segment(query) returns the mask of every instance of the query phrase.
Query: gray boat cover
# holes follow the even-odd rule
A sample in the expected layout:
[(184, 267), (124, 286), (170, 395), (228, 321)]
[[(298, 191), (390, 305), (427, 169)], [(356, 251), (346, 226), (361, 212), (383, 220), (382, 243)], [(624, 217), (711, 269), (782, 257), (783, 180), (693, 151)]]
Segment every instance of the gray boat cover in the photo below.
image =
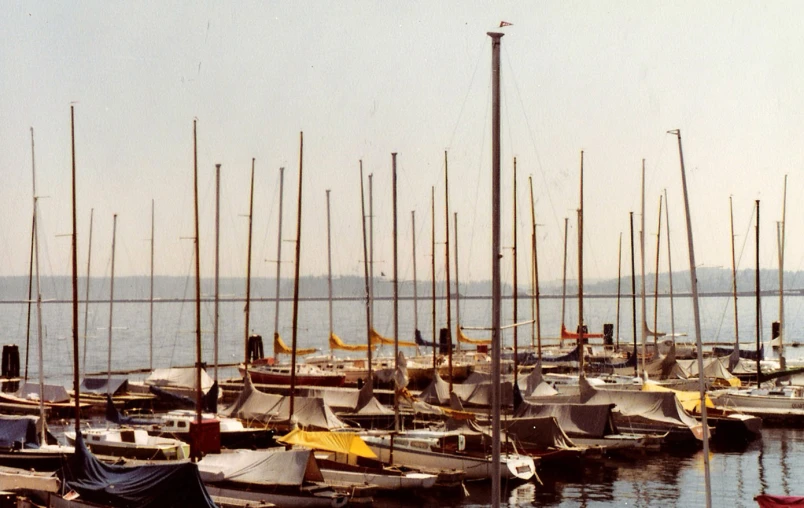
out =
[[(44, 384), (44, 401), (51, 403), (70, 402), (70, 397), (64, 386), (58, 385), (52, 385)], [(39, 400), (40, 388), (39, 383), (26, 383), (21, 386), (16, 395), (17, 397), (29, 400)]]
[(560, 427), (567, 435), (596, 438), (602, 438), (607, 435), (616, 433), (611, 417), (612, 404), (536, 404), (523, 402), (514, 414), (514, 418), (539, 418), (554, 417)]
[(65, 491), (73, 490), (80, 494), (80, 499), (105, 506), (148, 508), (196, 507), (201, 508), (212, 508), (216, 506), (208, 494), (200, 477), (197, 465), (188, 461), (170, 464), (132, 466), (110, 465), (101, 463), (89, 452), (84, 443), (83, 438), (79, 433), (75, 445), (75, 453), (69, 456), (65, 464), (57, 473), (64, 486)]
[[(453, 384), (453, 392), (464, 406), (489, 407), (491, 403), (492, 382), (477, 382), (475, 383)], [(451, 399), (448, 383), (442, 379), (435, 369), (430, 385), (421, 392), (419, 398), (426, 403), (440, 405), (450, 405)], [(502, 381), (501, 386), (501, 405), (513, 405), (513, 385), (511, 381)]]
[(307, 396), (321, 398), (327, 406), (334, 411), (340, 414), (381, 415), (393, 414), (393, 411), (389, 409), (381, 403), (374, 397), (373, 386), (373, 382), (370, 381), (358, 390), (343, 388), (322, 388), (310, 389), (306, 392)]
[[(145, 382), (146, 385), (153, 385), (161, 387), (169, 386), (192, 389), (196, 389), (196, 369), (192, 367), (176, 368), (154, 369)], [(215, 381), (203, 370), (201, 370), (201, 387), (203, 393), (207, 393)]]
[(107, 377), (89, 377), (82, 380), (80, 387), (80, 393), (89, 393), (101, 395), (108, 394), (115, 395), (126, 392), (128, 389), (128, 382), (127, 378), (116, 378), (112, 377), (108, 382), (108, 388), (107, 385)]
[(506, 431), (519, 442), (528, 447), (535, 447), (545, 449), (576, 449), (578, 447), (564, 431), (555, 417), (549, 416), (542, 417), (527, 417), (510, 419), (507, 423)]
[(266, 450), (239, 450), (224, 454), (209, 454), (197, 463), (200, 476), (204, 482), (218, 482), (229, 481), (239, 483), (272, 486), (296, 486), (301, 487), (305, 481), (324, 481), (317, 464), (312, 449), (298, 449), (286, 450), (279, 448)]
[[(709, 379), (732, 379), (736, 377), (728, 371), (730, 359), (729, 355), (722, 357), (704, 358), (704, 369), (705, 377)], [(678, 360), (677, 362), (689, 377), (698, 378), (698, 364), (697, 359), (693, 360)]]
[[(220, 412), (224, 416), (268, 424), (273, 423), (290, 424), (290, 401), (289, 397), (261, 392), (255, 388), (248, 374), (244, 378), (244, 387), (237, 399), (232, 405)], [(348, 427), (332, 411), (321, 398), (296, 396), (294, 402), (294, 411), (293, 420), (302, 428), (308, 430), (329, 430)]]
[(545, 382), (542, 373), (540, 364), (537, 363), (531, 373), (525, 376), (519, 376), (517, 381), (523, 397), (540, 397), (556, 395), (559, 392), (553, 388), (549, 383)]
[(653, 392), (629, 390), (597, 389), (590, 385), (586, 378), (579, 378), (580, 390), (580, 399), (583, 404), (595, 404), (606, 405), (613, 404), (616, 411), (623, 416), (641, 417), (651, 421), (674, 426), (683, 426), (692, 429), (699, 427), (698, 421), (684, 410), (675, 394), (671, 392)]

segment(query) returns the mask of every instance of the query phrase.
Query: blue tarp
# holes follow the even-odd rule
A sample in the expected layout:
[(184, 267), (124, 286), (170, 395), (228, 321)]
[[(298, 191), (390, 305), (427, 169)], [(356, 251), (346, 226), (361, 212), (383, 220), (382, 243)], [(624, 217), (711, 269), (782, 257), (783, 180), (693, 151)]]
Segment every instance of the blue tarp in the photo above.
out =
[(199, 475), (197, 465), (189, 462), (161, 465), (126, 466), (110, 465), (99, 462), (86, 448), (82, 436), (78, 434), (75, 445), (75, 453), (58, 472), (59, 477), (67, 490), (73, 490), (80, 494), (81, 499), (91, 502), (123, 508), (182, 508), (187, 507), (212, 508), (216, 506), (207, 492)]
[(0, 416), (0, 448), (15, 448), (15, 442), (24, 448), (38, 448), (40, 446), (36, 423), (36, 418), (25, 416)]
[(112, 377), (109, 381), (109, 386), (107, 387), (107, 377), (89, 377), (83, 379), (80, 386), (80, 393), (105, 394), (115, 395), (119, 393), (127, 392), (128, 388), (128, 380), (125, 378), (116, 378)]

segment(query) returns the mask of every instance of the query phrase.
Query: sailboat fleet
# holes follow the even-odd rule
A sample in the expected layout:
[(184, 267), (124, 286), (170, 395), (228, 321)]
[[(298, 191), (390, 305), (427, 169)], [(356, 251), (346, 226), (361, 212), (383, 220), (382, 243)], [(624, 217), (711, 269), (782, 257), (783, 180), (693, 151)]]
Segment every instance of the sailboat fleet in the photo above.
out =
[[(444, 156), (445, 210), (445, 326), (437, 332), (435, 198), (433, 190), (432, 341), (424, 341), (419, 325), (416, 264), (415, 213), (411, 215), (414, 234), (414, 337), (400, 338), (397, 224), (397, 153), (392, 153), (393, 217), (393, 338), (385, 337), (375, 330), (373, 277), (373, 183), (369, 174), (369, 212), (364, 211), (362, 162), (360, 169), (366, 317), (366, 340), (341, 339), (334, 327), (329, 189), (326, 193), (329, 355), (300, 346), (298, 320), (301, 262), (303, 137), (300, 133), (292, 334), (289, 346), (280, 336), (278, 322), (282, 227), (282, 191), (280, 201), (273, 353), (265, 356), (261, 338), (250, 329), (252, 225), (255, 162), (252, 158), (245, 306), (244, 355), (237, 380), (224, 381), (218, 377), (217, 242), (216, 254), (214, 379), (203, 370), (201, 331), (196, 126), (193, 122), (195, 197), (196, 363), (182, 374), (170, 371), (142, 385), (140, 400), (170, 402), (161, 388), (173, 388), (173, 396), (193, 407), (157, 414), (121, 414), (116, 406), (127, 403), (112, 378), (112, 304), (114, 300), (114, 239), (112, 249), (108, 364), (102, 408), (107, 422), (91, 426), (82, 418), (95, 404), (82, 403), (79, 359), (75, 210), (75, 148), (73, 140), (73, 387), (71, 395), (74, 429), (62, 433), (70, 446), (53, 445), (46, 423), (46, 400), (43, 376), (36, 189), (34, 184), (33, 236), (39, 349), (38, 417), (0, 418), (0, 449), (0, 464), (53, 472), (62, 486), (54, 489), (51, 475), (28, 480), (19, 495), (52, 506), (122, 506), (158, 493), (167, 503), (179, 498), (198, 506), (272, 503), (279, 506), (344, 506), (350, 503), (382, 503), (382, 495), (464, 493), (463, 481), (490, 481), (492, 506), (500, 506), (502, 482), (541, 482), (538, 472), (621, 453), (638, 459), (664, 447), (703, 448), (709, 506), (709, 439), (746, 442), (761, 437), (761, 421), (804, 422), (804, 387), (768, 382), (788, 378), (783, 360), (776, 373), (761, 368), (759, 326), (754, 371), (741, 355), (738, 338), (727, 360), (703, 354), (693, 244), (680, 131), (669, 131), (677, 136), (685, 201), (696, 340), (694, 361), (682, 360), (673, 316), (670, 336), (658, 343), (656, 294), (652, 330), (647, 326), (645, 289), (644, 160), (642, 170), (640, 346), (637, 341), (636, 300), (633, 304), (633, 347), (626, 339), (620, 344), (619, 285), (617, 323), (598, 333), (588, 331), (583, 311), (583, 151), (581, 155), (578, 225), (578, 322), (574, 332), (567, 327), (564, 300), (557, 345), (543, 345), (540, 314), (537, 237), (531, 180), (531, 319), (519, 322), (517, 274), (514, 268), (513, 350), (502, 350), (500, 254), (500, 146), (499, 54), (502, 34), (492, 32), (493, 91), (492, 308), (491, 326), (463, 326), (458, 264), (454, 265), (455, 287), (450, 280), (450, 226), (447, 152)], [(655, 288), (658, 284), (662, 204), (660, 197)], [(780, 311), (781, 332), (775, 345), (784, 359), (784, 313)], [(453, 214), (454, 261), (458, 259), (458, 213)], [(532, 331), (531, 347), (523, 345), (518, 329), (530, 326)], [(784, 225), (778, 237), (780, 274), (784, 258)], [(566, 300), (567, 224), (565, 220), (564, 296)], [(118, 492), (96, 487), (103, 484), (127, 485)], [(754, 377), (756, 384), (746, 389), (737, 378)], [(514, 209), (516, 214), (516, 162), (514, 158)], [(152, 205), (151, 269), (153, 278), (153, 209)], [(759, 233), (759, 206), (756, 202), (757, 240)], [(518, 256), (515, 225), (513, 257)], [(483, 338), (466, 336), (475, 329)], [(451, 323), (453, 298), (456, 321)]]

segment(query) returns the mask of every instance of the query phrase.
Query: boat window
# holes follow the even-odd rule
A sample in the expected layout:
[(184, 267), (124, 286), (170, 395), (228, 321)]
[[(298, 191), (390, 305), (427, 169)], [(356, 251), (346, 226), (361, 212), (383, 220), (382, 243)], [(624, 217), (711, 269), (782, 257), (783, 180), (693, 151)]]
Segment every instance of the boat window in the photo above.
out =
[(186, 428), (187, 426), (187, 422), (185, 421), (178, 421), (177, 424), (178, 427), (181, 428)]
[(133, 430), (121, 430), (120, 434), (121, 436), (121, 440), (122, 442), (131, 443), (135, 443), (135, 439), (134, 432)]

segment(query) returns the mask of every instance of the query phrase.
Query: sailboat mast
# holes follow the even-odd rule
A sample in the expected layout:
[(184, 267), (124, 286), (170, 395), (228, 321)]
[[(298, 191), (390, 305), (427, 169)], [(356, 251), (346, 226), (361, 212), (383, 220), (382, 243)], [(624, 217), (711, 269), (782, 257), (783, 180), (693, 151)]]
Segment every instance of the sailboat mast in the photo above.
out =
[(248, 346), (249, 332), (251, 280), (252, 240), (253, 210), (254, 179), (255, 169), (255, 158), (252, 158), (251, 172), (250, 195), (248, 219), (247, 261), (246, 280), (246, 290), (244, 312), (244, 340), (245, 358), (244, 362), (246, 371), (248, 370), (249, 360), (249, 348)]
[(634, 369), (634, 375), (638, 376), (638, 355), (636, 314), (636, 290), (635, 267), (635, 249), (633, 212), (629, 212), (630, 226), (631, 266), (631, 289), (632, 305), (633, 347)]
[(414, 319), (414, 333), (416, 337), (420, 333), (418, 325), (418, 301), (417, 278), (416, 241), (415, 211), (411, 211), (412, 227), (412, 235), (413, 273), (413, 287)]
[(735, 252), (735, 240), (733, 214), (733, 201), (731, 196), (729, 197), (730, 219), (731, 242), (732, 264), (732, 279), (734, 306), (735, 339), (734, 348), (735, 354), (739, 355), (739, 331), (737, 291), (736, 255)]
[[(193, 120), (193, 162), (194, 184), (194, 215), (195, 233), (194, 237), (195, 259), (195, 278), (196, 282), (195, 287), (196, 336), (196, 416), (199, 426), (202, 421), (202, 411), (201, 366), (202, 362), (201, 341), (201, 296), (200, 285), (201, 281), (200, 274), (200, 244), (199, 221), (198, 184), (197, 141), (197, 121)], [(196, 450), (195, 460), (200, 459), (200, 453)]]
[[(283, 199), (284, 167), (280, 167), (280, 182), (278, 222), (277, 247), (277, 261), (275, 281), (275, 303), (274, 326), (274, 338), (278, 337), (279, 333), (279, 321), (281, 269), (282, 237), (282, 223)], [(276, 359), (276, 351), (274, 351), (274, 359)]]
[[(399, 372), (399, 303), (398, 280), (398, 264), (397, 209), (397, 153), (391, 153), (392, 159), (392, 182), (393, 230), (393, 278), (394, 346), (394, 368), (395, 372)], [(394, 386), (394, 429), (397, 433), (400, 429), (399, 412), (399, 386), (395, 379)]]
[(619, 350), (620, 326), (620, 317), (621, 283), (621, 269), (622, 247), (622, 232), (620, 232), (618, 246), (618, 261), (617, 294), (616, 317), (616, 329), (615, 333), (616, 341), (616, 349)]
[[(669, 132), (677, 136), (678, 142), (684, 201), (689, 252), (690, 272), (696, 337), (698, 372), (704, 372), (700, 316), (699, 312), (698, 289), (696, 268), (689, 202), (680, 130), (674, 130)], [(699, 382), (701, 417), (703, 428), (703, 453), (705, 480), (706, 506), (711, 508), (711, 493), (709, 455), (709, 433), (706, 404), (704, 402), (706, 395), (705, 377), (700, 375)]]
[[(152, 198), (151, 215), (151, 227), (150, 250), (150, 264), (149, 319), (149, 369), (153, 371), (153, 314), (154, 292), (154, 271), (155, 217), (155, 208), (154, 201)], [(89, 287), (89, 258), (87, 271), (88, 285), (87, 290)], [(88, 296), (86, 304), (88, 307)], [(217, 318), (217, 307), (216, 309), (216, 320)], [(216, 334), (217, 332), (217, 322), (216, 324)], [(217, 345), (216, 347), (216, 356), (217, 354)], [(217, 364), (217, 355), (216, 357), (216, 366)]]
[(77, 252), (76, 189), (76, 167), (75, 144), (74, 113), (74, 106), (71, 105), (70, 111), (71, 115), (71, 142), (72, 168), (72, 313), (73, 321), (72, 325), (73, 357), (73, 384), (75, 411), (75, 428), (76, 436), (80, 435), (80, 393), (79, 372), (78, 325), (78, 315)]
[(516, 171), (517, 167), (516, 160), (516, 156), (513, 159), (513, 200), (512, 207), (513, 211), (512, 254), (513, 276), (512, 300), (513, 314), (513, 353), (514, 375), (513, 379), (515, 384), (517, 379), (518, 371), (518, 301), (517, 297), (518, 289), (517, 250), (517, 175)]
[(761, 349), (761, 322), (760, 318), (761, 314), (760, 271), (760, 200), (756, 200), (756, 232), (755, 247), (756, 251), (755, 262), (755, 274), (756, 328), (756, 368), (757, 378), (756, 376), (757, 387), (761, 386), (760, 385), (761, 370), (760, 365), (761, 359), (759, 354)]
[(115, 260), (116, 230), (117, 214), (113, 214), (113, 235), (112, 240), (111, 263), (110, 289), (109, 310), (108, 348), (107, 359), (107, 395), (111, 396), (111, 369), (112, 347), (113, 323), (114, 284)]
[(584, 377), (584, 334), (583, 305), (583, 172), (584, 152), (581, 150), (580, 173), (580, 206), (577, 212), (578, 216), (578, 290), (579, 298), (578, 307), (579, 319), (578, 334), (579, 362), (580, 377)]
[(326, 189), (327, 221), (327, 248), (328, 282), (328, 306), (329, 328), (329, 339), (333, 336), (334, 331), (333, 324), (333, 313), (332, 290), (332, 272), (331, 249), (331, 226), (330, 203), (330, 189)]
[(784, 262), (785, 240), (786, 212), (787, 176), (786, 174), (784, 179), (783, 206), (780, 237), (778, 241), (779, 273), (779, 346), (780, 368), (786, 369), (786, 361), (784, 347), (785, 331), (784, 308)]
[(667, 196), (667, 190), (664, 189), (666, 236), (668, 249), (668, 269), (669, 283), (670, 303), (671, 325), (671, 333), (675, 341), (674, 314), (674, 300), (673, 279), (672, 260), (670, 242), (669, 210), (669, 202)]
[(368, 188), (369, 211), (369, 291), (370, 313), (370, 322), (373, 330), (374, 325), (374, 246), (373, 235), (374, 231), (373, 224), (373, 220), (374, 216), (373, 211), (373, 173), (368, 175), (369, 189)]
[[(42, 444), (46, 443), (46, 418), (44, 404), (44, 366), (43, 357), (44, 351), (41, 306), (42, 301), (39, 262), (39, 239), (38, 228), (34, 227), (36, 243), (35, 254), (36, 276), (36, 291), (37, 297), (36, 301), (37, 309), (38, 357), (39, 383), (39, 408), (41, 423), (41, 435), (40, 439)], [(34, 194), (34, 225), (38, 216), (38, 197)]]
[(27, 309), (26, 336), (26, 355), (24, 381), (27, 382), (28, 376), (29, 355), (30, 347), (30, 328), (32, 300), (34, 257), (36, 226), (36, 183), (35, 160), (34, 137), (34, 132), (33, 127), (30, 128), (31, 136), (32, 166), (32, 192), (34, 209), (32, 215), (31, 239), (31, 243), (29, 265), (29, 271)]
[(641, 268), (641, 333), (642, 355), (642, 373), (645, 374), (646, 352), (646, 326), (645, 273), (645, 181), (645, 159), (642, 159), (641, 199), (641, 217), (640, 232), (639, 236), (640, 240)]
[(436, 243), (435, 224), (435, 211), (434, 186), (431, 186), (431, 230), (432, 234), (431, 243), (431, 281), (432, 321), (433, 351), (432, 355), (433, 369), (436, 369), (437, 348), (437, 320), (436, 297), (436, 280), (435, 247)]
[(446, 325), (448, 340), (448, 359), (449, 381), (449, 389), (452, 393), (453, 385), (453, 355), (451, 325), (451, 294), (449, 242), (449, 195), (448, 172), (448, 166), (447, 151), (444, 152), (445, 175), (445, 251), (446, 305)]
[(215, 251), (214, 312), (213, 337), (214, 341), (214, 381), (218, 382), (219, 346), (219, 263), (220, 213), (220, 172), (221, 164), (216, 164), (216, 189), (215, 212)]
[(83, 370), (86, 371), (87, 337), (88, 339), (88, 318), (89, 296), (91, 281), (90, 275), (92, 238), (94, 213), (94, 209), (92, 207), (90, 217), (89, 241), (88, 249), (86, 287), (84, 322), (83, 361)]
[(453, 212), (454, 222), (454, 246), (455, 266), (456, 310), (456, 327), (457, 331), (456, 336), (460, 333), (461, 329), (460, 306), (460, 287), (458, 253), (459, 253), (458, 246), (458, 216), (457, 212)]
[(491, 472), (492, 482), (492, 508), (499, 508), (501, 499), (500, 456), (500, 408), (501, 400), (500, 377), (501, 329), (500, 244), (501, 155), (500, 144), (500, 48), (502, 33), (496, 32), (487, 33), (492, 39), (492, 94), (493, 98), (492, 113), (492, 244), (492, 432), (493, 439), (492, 446)]
[(660, 193), (658, 217), (657, 237), (656, 258), (655, 278), (654, 285), (654, 344), (657, 344), (658, 320), (658, 298), (659, 276), (660, 248), (661, 229), (662, 219), (662, 211), (663, 197)]
[(535, 297), (535, 302), (534, 309), (535, 315), (534, 319), (535, 323), (535, 330), (537, 341), (537, 351), (539, 361), (541, 365), (541, 342), (540, 319), (540, 291), (537, 248), (536, 221), (534, 197), (533, 192), (532, 177), (529, 177), (530, 196), (532, 224), (532, 245), (533, 267), (533, 278), (534, 286), (533, 293)]
[(298, 189), (297, 218), (294, 285), (292, 325), (292, 344), (291, 367), (290, 398), (289, 417), (292, 422), (294, 415), (294, 409), (296, 378), (296, 362), (298, 319), (299, 284), (300, 268), (301, 238), (301, 229), (302, 199), (303, 141), (303, 132), (300, 132), (299, 170)]
[[(569, 218), (565, 217), (564, 237), (563, 258), (563, 266), (562, 289), (561, 326), (563, 331), (565, 327), (566, 294), (566, 284), (567, 262), (568, 227), (568, 222)], [(563, 339), (559, 341), (563, 344)]]
[(360, 177), (361, 207), (361, 222), (363, 242), (364, 275), (365, 291), (367, 346), (367, 355), (368, 369), (367, 382), (373, 382), (372, 371), (372, 353), (371, 330), (371, 305), (369, 276), (367, 246), (366, 218), (364, 189), (364, 183), (362, 160), (360, 160)]

